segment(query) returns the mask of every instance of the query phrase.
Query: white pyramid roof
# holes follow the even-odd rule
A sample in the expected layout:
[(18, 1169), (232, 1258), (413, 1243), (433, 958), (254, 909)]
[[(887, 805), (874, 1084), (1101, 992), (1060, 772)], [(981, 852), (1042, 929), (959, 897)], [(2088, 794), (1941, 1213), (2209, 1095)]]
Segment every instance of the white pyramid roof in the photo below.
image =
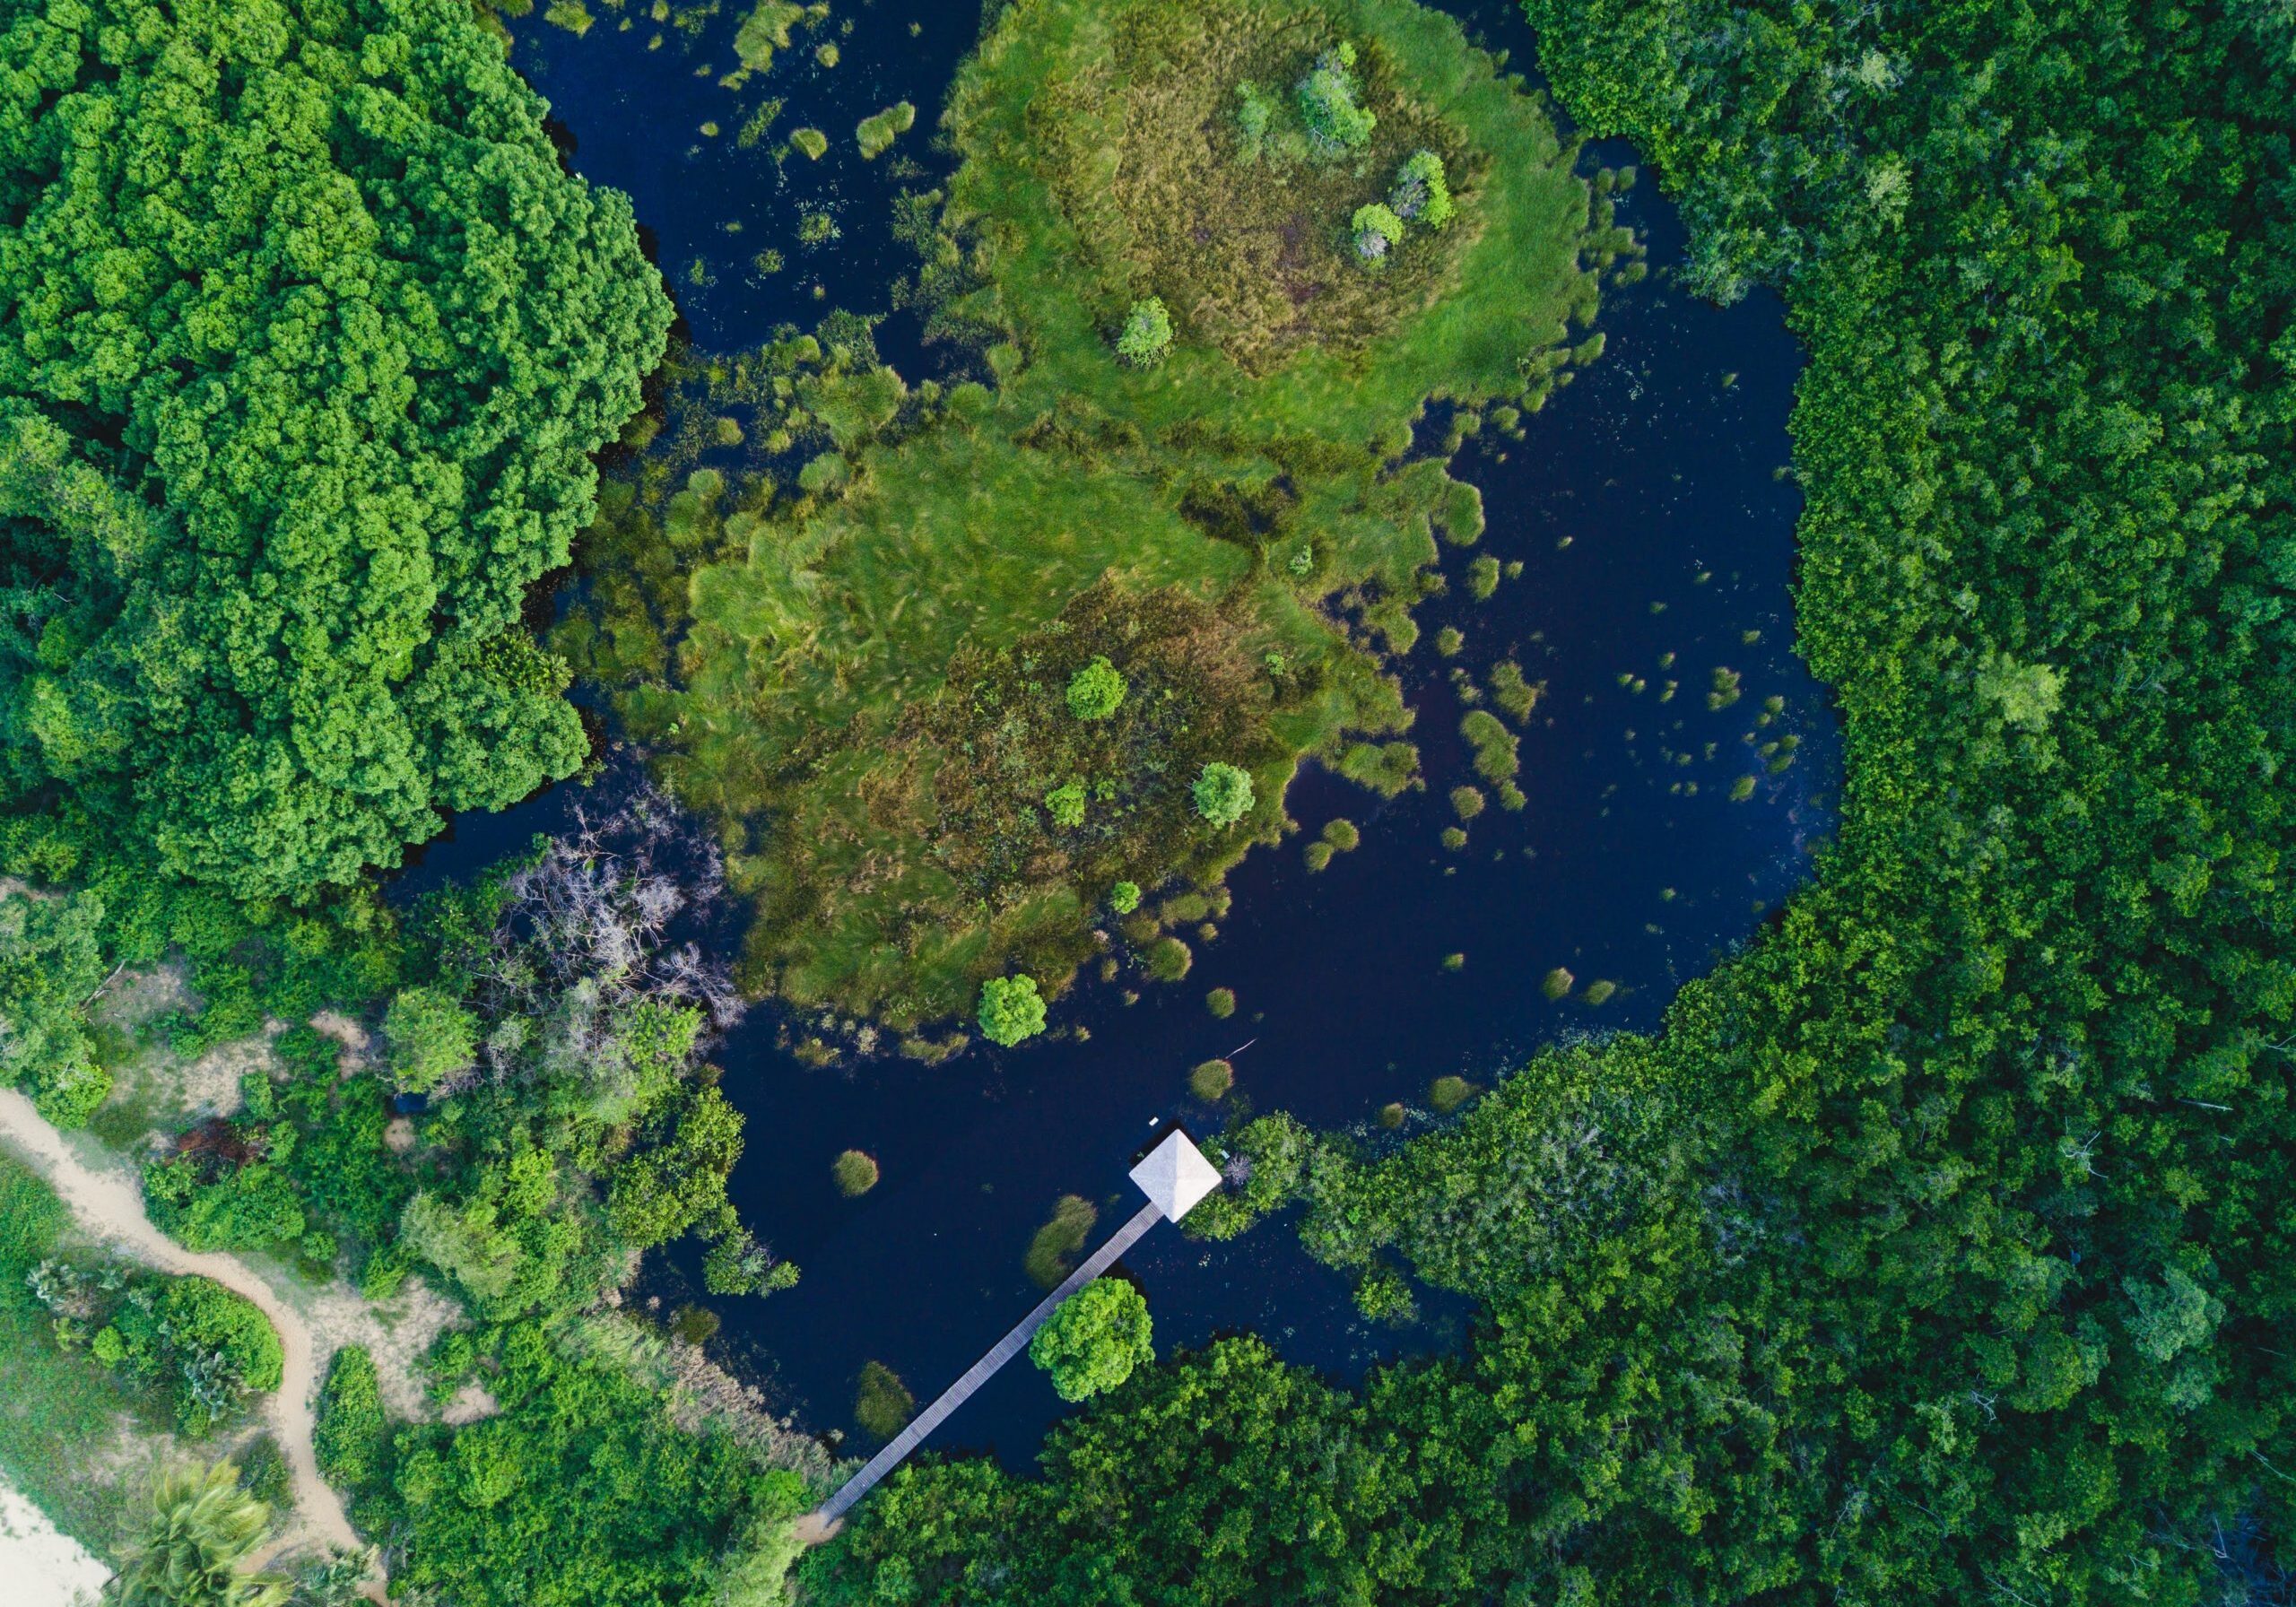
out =
[(1184, 1133), (1175, 1128), (1129, 1172), (1132, 1179), (1170, 1220), (1177, 1221), (1222, 1184), (1221, 1175)]

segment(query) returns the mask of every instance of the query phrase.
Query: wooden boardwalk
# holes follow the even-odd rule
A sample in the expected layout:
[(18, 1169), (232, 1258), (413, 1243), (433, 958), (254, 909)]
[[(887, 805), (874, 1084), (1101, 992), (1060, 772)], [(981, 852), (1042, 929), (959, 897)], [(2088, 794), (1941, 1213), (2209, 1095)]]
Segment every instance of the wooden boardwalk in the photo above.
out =
[(831, 1532), (846, 1512), (1010, 1359), (1026, 1348), (1037, 1330), (1068, 1297), (1105, 1272), (1164, 1216), (1153, 1202), (1144, 1204), (1124, 1226), (1082, 1264), (986, 1354), (936, 1398), (813, 1515), (808, 1528), (816, 1535)]

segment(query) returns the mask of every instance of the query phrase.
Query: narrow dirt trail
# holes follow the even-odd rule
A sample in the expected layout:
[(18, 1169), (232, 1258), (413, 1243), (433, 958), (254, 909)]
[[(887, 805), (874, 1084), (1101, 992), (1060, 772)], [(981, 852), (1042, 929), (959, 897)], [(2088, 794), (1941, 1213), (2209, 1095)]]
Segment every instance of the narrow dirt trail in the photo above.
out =
[(312, 1540), (353, 1551), (363, 1549), (336, 1494), (317, 1470), (313, 1443), (320, 1346), (309, 1322), (250, 1267), (233, 1255), (187, 1251), (157, 1229), (145, 1212), (138, 1183), (128, 1174), (95, 1170), (79, 1159), (58, 1132), (20, 1091), (0, 1089), (0, 1140), (34, 1167), (57, 1191), (83, 1229), (151, 1268), (169, 1273), (203, 1275), (253, 1301), (271, 1321), (282, 1342), (285, 1360), (281, 1385), (266, 1404), (265, 1415), (289, 1464), (300, 1533), (291, 1533), (287, 1541)]

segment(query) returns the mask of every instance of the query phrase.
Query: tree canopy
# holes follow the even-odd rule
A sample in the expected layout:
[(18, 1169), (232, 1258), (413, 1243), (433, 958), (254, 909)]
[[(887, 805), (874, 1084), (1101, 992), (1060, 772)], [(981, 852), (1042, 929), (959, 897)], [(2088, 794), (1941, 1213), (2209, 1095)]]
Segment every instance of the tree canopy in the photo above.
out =
[(468, 8), (451, 0), (8, 1), (0, 13), (0, 805), (11, 861), (62, 875), (92, 850), (149, 852), (162, 870), (254, 898), (349, 881), (436, 830), (439, 810), (498, 807), (572, 769), (586, 748), (559, 666), (519, 627), (529, 585), (562, 563), (595, 499), (590, 456), (636, 408), (671, 316), (623, 197), (568, 176), (541, 126), (543, 108)]
[(1033, 1335), (1030, 1347), (1031, 1360), (1046, 1372), (1063, 1400), (1077, 1402), (1119, 1386), (1142, 1365), (1153, 1360), (1152, 1320), (1144, 1297), (1135, 1286), (1120, 1279), (1103, 1277), (1093, 1280), (1062, 1304)]

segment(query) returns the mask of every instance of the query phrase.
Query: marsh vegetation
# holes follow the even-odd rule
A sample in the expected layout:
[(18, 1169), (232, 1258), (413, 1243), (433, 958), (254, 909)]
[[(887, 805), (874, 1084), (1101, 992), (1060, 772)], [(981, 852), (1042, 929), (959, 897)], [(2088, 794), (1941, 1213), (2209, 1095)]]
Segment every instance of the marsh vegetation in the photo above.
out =
[[(1413, 648), (1440, 538), (1472, 543), (1483, 527), (1479, 495), (1411, 447), (1411, 425), (1429, 396), (1535, 410), (1584, 344), (1602, 276), (1634, 255), (1542, 109), (1447, 19), (1403, 0), (1227, 0), (1200, 7), (1025, 0), (1004, 10), (958, 79), (943, 126), (962, 161), (947, 189), (909, 199), (900, 226), (920, 260), (903, 293), (970, 378), (914, 385), (879, 362), (864, 319), (676, 369), (587, 540), (596, 588), (559, 633), (569, 657), (618, 689), (619, 710), (676, 793), (719, 821), (730, 882), (759, 905), (741, 976), (745, 988), (870, 1017), (906, 1035), (977, 1009), (985, 980), (1023, 974), (1051, 1001), (1088, 960), (1171, 982), (1187, 971), (1185, 923), (1132, 908), (1145, 893), (1214, 890), (1240, 855), (1291, 829), (1282, 804), (1296, 766), (1309, 755), (1386, 794), (1414, 780), (1409, 714), (1387, 660)], [(1376, 203), (1404, 231), (1368, 270), (1351, 220)], [(1078, 696), (1090, 686), (1122, 689), (1105, 709)]]

